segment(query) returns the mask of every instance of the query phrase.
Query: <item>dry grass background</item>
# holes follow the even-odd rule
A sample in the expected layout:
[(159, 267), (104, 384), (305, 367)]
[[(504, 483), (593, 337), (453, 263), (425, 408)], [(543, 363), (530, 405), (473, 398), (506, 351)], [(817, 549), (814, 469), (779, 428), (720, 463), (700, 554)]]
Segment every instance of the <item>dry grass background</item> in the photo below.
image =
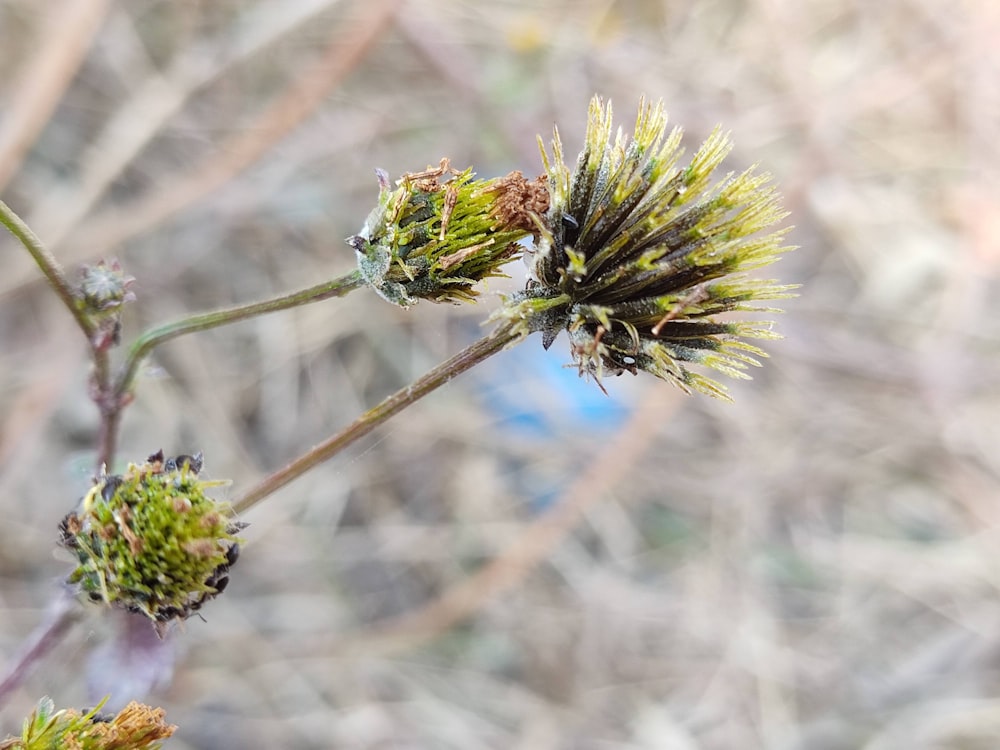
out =
[[(1000, 98), (1000, 6), (990, 0), (733, 0), (493, 2), (282, 0), (131, 2), (2, 0), (0, 13), (0, 192), (67, 265), (115, 255), (138, 280), (125, 337), (168, 317), (292, 289), (350, 269), (353, 259), (342, 238), (356, 231), (377, 195), (374, 166), (396, 175), (448, 157), (485, 175), (540, 171), (534, 137), (558, 122), (571, 154), (579, 147), (590, 95), (610, 96), (627, 128), (641, 94), (664, 99), (692, 148), (719, 122), (734, 132), (733, 169), (759, 160), (783, 185), (801, 249), (776, 267), (781, 279), (804, 284), (780, 324), (786, 336), (754, 383), (733, 385), (734, 406), (682, 395), (648, 378), (610, 380), (608, 399), (560, 368), (569, 353), (531, 340), (456, 381), (250, 513), (249, 541), (228, 592), (178, 636), (175, 681), (152, 697), (181, 728), (169, 748), (623, 748), (984, 749), (1000, 747), (1000, 307), (997, 303)], [(204, 449), (209, 473), (245, 487), (474, 338), (492, 305), (395, 309), (362, 290), (349, 297), (178, 340), (160, 349), (125, 419), (124, 457)], [(6, 661), (38, 621), (66, 564), (51, 554), (56, 522), (86, 488), (96, 429), (80, 335), (23, 251), (6, 235), (0, 244), (0, 651)], [(43, 693), (62, 705), (83, 705), (87, 654), (113, 636), (112, 619), (92, 617), (57, 649), (0, 714), (9, 732)]]

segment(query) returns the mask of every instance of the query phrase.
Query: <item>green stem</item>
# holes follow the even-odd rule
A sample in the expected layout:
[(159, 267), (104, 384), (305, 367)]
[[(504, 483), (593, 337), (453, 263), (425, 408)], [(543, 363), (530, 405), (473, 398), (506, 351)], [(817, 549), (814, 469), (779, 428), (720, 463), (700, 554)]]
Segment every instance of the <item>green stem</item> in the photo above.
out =
[(233, 502), (235, 512), (244, 512), (266, 497), (366, 435), (379, 425), (432, 391), (521, 338), (508, 323), (501, 326), (489, 335), (474, 343), (448, 360), (438, 365), (413, 383), (401, 389), (362, 415), (346, 428), (311, 449), (282, 468), (267, 476)]
[(28, 251), (57, 295), (70, 312), (87, 339), (94, 367), (92, 378), (92, 395), (101, 413), (101, 435), (98, 457), (97, 472), (105, 463), (110, 462), (117, 432), (117, 420), (119, 409), (114, 401), (110, 401), (107, 397), (110, 390), (111, 372), (107, 346), (101, 343), (98, 327), (93, 321), (79, 306), (73, 287), (67, 279), (60, 264), (28, 226), (8, 205), (0, 200), (0, 221), (21, 243)]
[(117, 399), (125, 398), (131, 388), (139, 367), (144, 359), (158, 345), (185, 334), (203, 331), (264, 314), (282, 310), (334, 297), (343, 296), (364, 284), (359, 272), (354, 271), (342, 277), (272, 299), (195, 315), (148, 329), (134, 341), (122, 366), (115, 388)]
[(72, 285), (68, 282), (61, 266), (40, 240), (14, 211), (4, 202), (0, 200), (0, 221), (21, 243), (29, 252), (53, 289), (73, 316), (91, 344), (97, 327), (77, 305)]

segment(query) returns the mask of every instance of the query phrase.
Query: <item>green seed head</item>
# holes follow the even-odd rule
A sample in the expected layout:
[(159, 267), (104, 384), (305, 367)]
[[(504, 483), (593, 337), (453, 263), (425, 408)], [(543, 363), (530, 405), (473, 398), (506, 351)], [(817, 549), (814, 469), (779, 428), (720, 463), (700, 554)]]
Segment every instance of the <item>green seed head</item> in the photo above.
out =
[(62, 545), (76, 554), (78, 566), (68, 578), (93, 600), (144, 614), (155, 622), (160, 633), (170, 621), (187, 618), (208, 600), (220, 594), (227, 584), (229, 568), (237, 561), (239, 540), (235, 535), (245, 524), (234, 521), (229, 506), (206, 496), (205, 489), (221, 483), (200, 481), (201, 454), (165, 459), (161, 450), (141, 465), (130, 464), (124, 475), (107, 475), (100, 477), (82, 501), (82, 507), (66, 515), (60, 526)]
[(404, 175), (393, 189), (385, 172), (378, 172), (381, 189), (377, 207), (370, 213), (361, 232), (346, 241), (356, 250), (359, 269), (365, 281), (385, 299), (404, 308), (421, 299), (455, 303), (473, 300), (478, 294), (475, 285), (484, 278), (502, 275), (499, 268), (521, 252), (517, 242), (535, 230), (533, 217), (546, 211), (548, 197), (544, 179), (529, 182), (517, 172), (495, 180), (475, 180), (471, 169), (460, 172), (451, 168), (448, 159), (442, 159), (439, 167)]

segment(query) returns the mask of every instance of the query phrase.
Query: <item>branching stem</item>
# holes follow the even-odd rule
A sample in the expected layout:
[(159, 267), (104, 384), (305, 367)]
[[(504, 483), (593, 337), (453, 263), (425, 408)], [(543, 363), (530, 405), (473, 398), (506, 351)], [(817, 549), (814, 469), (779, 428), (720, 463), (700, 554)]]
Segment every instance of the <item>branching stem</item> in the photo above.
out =
[(354, 271), (341, 277), (271, 299), (194, 315), (150, 328), (133, 342), (119, 371), (117, 378), (113, 380), (107, 339), (101, 336), (98, 324), (78, 305), (75, 293), (61, 266), (40, 240), (10, 207), (0, 200), (0, 221), (26, 248), (56, 293), (74, 317), (87, 339), (94, 367), (92, 378), (92, 397), (100, 411), (101, 419), (96, 470), (111, 466), (114, 460), (122, 412), (131, 399), (135, 378), (144, 359), (159, 345), (182, 335), (207, 330), (253, 317), (335, 297), (343, 296), (364, 284), (359, 271)]

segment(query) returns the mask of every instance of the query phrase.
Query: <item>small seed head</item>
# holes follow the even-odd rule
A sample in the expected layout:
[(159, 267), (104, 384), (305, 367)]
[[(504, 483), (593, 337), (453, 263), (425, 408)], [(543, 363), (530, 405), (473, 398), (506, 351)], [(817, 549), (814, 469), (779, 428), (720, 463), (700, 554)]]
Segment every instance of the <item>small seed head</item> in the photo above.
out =
[(238, 553), (233, 551), (240, 542), (236, 535), (245, 525), (234, 520), (229, 507), (210, 498), (204, 490), (220, 483), (200, 481), (201, 454), (165, 459), (161, 450), (139, 465), (131, 464), (123, 475), (99, 476), (78, 509), (68, 514), (60, 524), (60, 544), (75, 553), (79, 564), (68, 579), (92, 600), (147, 615), (161, 633), (170, 621), (186, 618), (222, 590), (214, 584), (226, 576)]
[(547, 191), (543, 183), (529, 183), (518, 172), (495, 180), (476, 180), (471, 170), (455, 171), (446, 157), (439, 166), (404, 175), (393, 188), (384, 172), (378, 171), (380, 191), (377, 207), (369, 215), (360, 233), (347, 239), (356, 252), (359, 270), (366, 282), (386, 300), (406, 308), (420, 299), (454, 303), (473, 300), (478, 294), (476, 284), (486, 278), (503, 275), (498, 269), (522, 252), (517, 242), (536, 229), (532, 214), (547, 209)]

